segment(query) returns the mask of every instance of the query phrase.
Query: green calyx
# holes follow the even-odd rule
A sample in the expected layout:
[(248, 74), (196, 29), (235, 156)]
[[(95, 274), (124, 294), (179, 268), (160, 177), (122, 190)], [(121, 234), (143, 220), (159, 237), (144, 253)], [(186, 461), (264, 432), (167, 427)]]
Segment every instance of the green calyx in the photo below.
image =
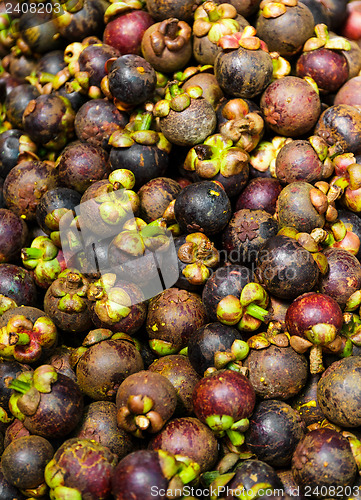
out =
[(346, 38), (338, 36), (330, 38), (328, 30), (327, 25), (321, 23), (316, 25), (314, 29), (316, 37), (312, 37), (305, 42), (303, 49), (304, 52), (315, 50), (320, 48), (324, 48), (332, 50), (344, 50), (348, 51), (351, 50), (351, 44)]
[(116, 1), (110, 4), (105, 11), (104, 16), (104, 23), (107, 24), (111, 19), (115, 17), (133, 10), (139, 10), (143, 9), (145, 5), (145, 1), (141, 0), (126, 0), (124, 1)]
[(168, 84), (165, 91), (165, 98), (157, 102), (154, 106), (153, 111), (153, 116), (161, 118), (167, 116), (171, 110), (178, 112), (184, 111), (191, 103), (191, 99), (196, 99), (202, 97), (203, 92), (202, 88), (198, 86), (190, 87), (186, 90), (182, 89), (177, 81), (173, 81)]
[(160, 356), (164, 356), (178, 353), (179, 349), (172, 344), (171, 342), (165, 341), (158, 339), (150, 339), (149, 341), (149, 345), (152, 351), (153, 351)]
[(314, 325), (304, 333), (306, 339), (310, 341), (315, 345), (327, 346), (327, 345), (335, 340), (337, 334), (337, 330), (335, 326), (331, 324), (320, 323), (315, 325)]

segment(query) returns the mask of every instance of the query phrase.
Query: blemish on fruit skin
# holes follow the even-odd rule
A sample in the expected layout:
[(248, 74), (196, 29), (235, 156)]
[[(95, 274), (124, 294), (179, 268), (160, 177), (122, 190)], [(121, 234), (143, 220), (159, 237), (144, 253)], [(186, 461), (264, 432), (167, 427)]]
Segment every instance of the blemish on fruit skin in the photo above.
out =
[(220, 193), (217, 192), (213, 190), (211, 190), (208, 192), (212, 195), (216, 196), (220, 196)]
[(152, 330), (154, 331), (158, 331), (158, 327), (157, 324), (155, 324), (152, 326)]
[(137, 67), (137, 71), (140, 73), (144, 73), (145, 72), (144, 68), (140, 66), (141, 67)]

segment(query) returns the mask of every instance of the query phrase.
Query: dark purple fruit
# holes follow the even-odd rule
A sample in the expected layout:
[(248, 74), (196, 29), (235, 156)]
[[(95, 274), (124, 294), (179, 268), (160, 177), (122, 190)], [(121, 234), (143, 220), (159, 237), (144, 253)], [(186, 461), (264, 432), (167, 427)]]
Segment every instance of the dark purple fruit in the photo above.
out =
[(232, 356), (233, 352), (231, 349), (234, 342), (243, 340), (241, 333), (235, 328), (223, 324), (219, 322), (214, 322), (205, 325), (198, 329), (188, 342), (188, 357), (191, 364), (199, 375), (203, 376), (206, 370), (216, 366), (219, 358), (223, 360), (223, 354), (228, 362), (237, 361), (236, 356)]
[(233, 213), (233, 216), (222, 234), (222, 245), (227, 255), (228, 261), (239, 264), (250, 265), (256, 261), (260, 252), (262, 252), (262, 248), (268, 239), (276, 235), (278, 231), (278, 223), (270, 214), (262, 210), (256, 210), (242, 209)]
[(326, 257), (328, 262), (328, 270), (325, 275), (320, 276), (319, 285), (320, 292), (328, 295), (336, 301), (342, 307), (344, 306), (351, 294), (360, 289), (361, 285), (361, 267), (360, 263), (356, 257), (346, 250), (335, 248), (329, 248), (323, 252)]
[[(223, 91), (228, 95), (235, 97), (247, 98), (251, 99), (261, 93), (271, 81), (273, 70), (272, 59), (264, 45), (259, 39), (253, 36), (254, 42), (252, 46), (243, 41), (240, 37), (240, 32), (220, 39), (219, 44), (223, 50), (217, 56), (214, 62), (214, 72), (218, 82)], [(245, 40), (250, 39), (255, 32), (254, 28), (246, 26), (243, 31)], [(233, 45), (228, 44), (231, 38), (234, 39)]]
[(23, 115), (23, 126), (25, 131), (33, 141), (53, 151), (61, 150), (74, 135), (74, 125), (75, 113), (71, 106), (70, 102), (64, 97), (53, 94), (48, 95), (44, 94), (30, 101), (25, 108)]
[(296, 1), (291, 6), (287, 2), (282, 3), (277, 13), (268, 13), (268, 7), (266, 2), (263, 2), (255, 25), (258, 35), (267, 45), (270, 52), (278, 52), (281, 56), (288, 57), (294, 55), (301, 50), (304, 43), (313, 35), (314, 23), (314, 19), (312, 14), (308, 7), (304, 4)]
[(318, 93), (311, 85), (301, 78), (290, 76), (286, 76), (271, 83), (262, 94), (260, 102), (260, 106), (266, 122), (272, 131), (279, 135), (290, 137), (296, 137), (308, 133), (316, 124), (321, 112), (321, 102)]
[(44, 471), (46, 466), (52, 458), (54, 453), (54, 449), (47, 439), (39, 436), (27, 436), (16, 439), (7, 446), (2, 456), (2, 471), (6, 479), (14, 486), (22, 490), (35, 489), (44, 482)]
[(110, 66), (108, 76), (109, 90), (113, 98), (127, 108), (131, 108), (152, 99), (156, 86), (156, 72), (149, 62), (139, 55), (133, 54), (127, 54), (117, 58)]
[[(130, 375), (143, 369), (143, 362), (140, 354), (131, 341), (119, 339), (107, 339), (96, 342), (95, 339), (98, 334), (113, 334), (108, 330), (92, 330), (83, 343), (84, 347), (87, 347), (86, 351), (81, 355), (76, 364), (76, 373), (79, 386), (84, 393), (96, 401), (110, 401), (114, 400), (118, 389), (123, 380)], [(95, 337), (92, 345), (91, 341), (91, 337)]]
[(175, 288), (169, 288), (152, 299), (149, 304), (146, 322), (146, 327), (149, 337), (149, 344), (152, 350), (160, 355), (176, 354), (186, 347), (189, 340), (196, 330), (206, 323), (207, 319), (207, 314), (201, 299), (199, 295), (183, 290)]
[(33, 86), (28, 83), (24, 83), (19, 85), (12, 90), (6, 98), (5, 101), (6, 116), (9, 121), (14, 128), (21, 129), (23, 128), (23, 123), (22, 119), (24, 111), (30, 101), (37, 98), (40, 95), (38, 90)]
[(101, 36), (104, 26), (103, 16), (106, 7), (101, 3), (96, 0), (83, 0), (83, 2), (75, 8), (72, 4), (62, 3), (60, 12), (56, 13), (54, 11), (54, 21), (58, 32), (67, 40), (71, 42), (77, 42), (84, 39), (89, 36)]
[(79, 439), (90, 439), (95, 441), (106, 447), (120, 459), (132, 451), (134, 444), (130, 435), (118, 427), (116, 418), (117, 412), (116, 406), (114, 402), (106, 401), (95, 401), (84, 408), (82, 419), (78, 426), (72, 434)]
[(217, 436), (221, 437), (227, 435), (233, 444), (242, 444), (244, 440), (242, 432), (248, 425), (248, 420), (254, 409), (256, 398), (255, 390), (249, 380), (242, 373), (232, 370), (226, 369), (224, 370), (219, 370), (201, 379), (194, 388), (193, 397), (194, 413), (200, 421), (208, 425)]
[(18, 305), (22, 304), (28, 306), (35, 306), (37, 302), (37, 288), (33, 278), (29, 271), (28, 271), (22, 267), (12, 264), (0, 264), (0, 293), (14, 300)]
[(334, 105), (345, 104), (354, 106), (356, 105), (361, 106), (361, 76), (356, 76), (347, 81), (337, 92), (334, 101)]
[(218, 443), (212, 431), (203, 423), (199, 419), (192, 417), (182, 417), (173, 419), (167, 423), (163, 429), (149, 442), (149, 450), (163, 450), (176, 455), (181, 455), (189, 458), (193, 461), (199, 464), (201, 473), (210, 469), (216, 463), (218, 455)]
[(67, 495), (71, 495), (74, 498), (86, 498), (90, 500), (105, 500), (109, 498), (111, 493), (111, 480), (117, 461), (116, 455), (111, 452), (109, 448), (93, 440), (73, 438), (67, 440), (59, 447), (54, 456), (45, 469), (45, 476), (46, 482), (50, 489), (50, 495), (59, 488), (64, 487)]
[(208, 236), (216, 234), (223, 230), (231, 217), (231, 206), (229, 198), (223, 188), (218, 183), (211, 181), (201, 181), (185, 187), (177, 196), (174, 208), (176, 219), (182, 230), (190, 233), (195, 232), (203, 232)]
[(32, 160), (22, 162), (11, 170), (4, 181), (3, 193), (6, 206), (16, 214), (28, 221), (33, 221), (36, 217), (36, 211), (37, 205), (41, 197), (46, 191), (57, 187), (58, 181), (58, 173), (54, 166), (42, 161)]
[(148, 223), (162, 217), (169, 204), (178, 196), (181, 191), (181, 187), (178, 182), (170, 178), (164, 177), (155, 177), (142, 185), (138, 192), (140, 203), (139, 212), (144, 221)]
[(234, 295), (238, 298), (244, 286), (253, 281), (253, 275), (250, 269), (244, 266), (238, 265), (225, 265), (216, 270), (207, 281), (202, 293), (202, 300), (207, 312), (208, 317), (213, 321), (217, 321), (217, 307), (219, 302), (228, 295)]
[(159, 373), (165, 377), (171, 382), (175, 389), (177, 394), (177, 405), (173, 415), (180, 417), (185, 416), (190, 416), (193, 412), (193, 408), (192, 395), (194, 388), (200, 377), (187, 356), (179, 355), (172, 355), (164, 356), (155, 360), (149, 367), (149, 371), (153, 371)]
[(257, 395), (263, 399), (275, 399), (286, 400), (297, 394), (304, 386), (307, 380), (308, 371), (306, 357), (295, 352), (292, 347), (279, 347), (271, 345), (264, 349), (256, 350), (252, 349), (243, 363), (249, 370), (249, 379), (255, 390)]
[(295, 298), (299, 295), (306, 292), (311, 291), (316, 284), (319, 276), (319, 272), (318, 267), (311, 253), (300, 245), (295, 239), (281, 235), (277, 235), (267, 240), (259, 255), (255, 272), (258, 280), (266, 289), (270, 293), (280, 298), (289, 299)]
[(117, 109), (110, 101), (102, 99), (94, 99), (82, 105), (76, 114), (74, 123), (76, 135), (80, 141), (89, 143), (93, 146), (107, 148), (109, 139), (113, 132), (123, 129), (128, 120), (126, 113)]
[(282, 189), (280, 182), (276, 179), (272, 178), (267, 178), (257, 177), (252, 179), (251, 179), (243, 190), (238, 196), (235, 207), (236, 210), (246, 209), (253, 210), (263, 210), (273, 215), (276, 210), (276, 201)]
[(4, 208), (0, 208), (0, 232), (1, 236), (0, 245), (0, 263), (5, 263), (19, 259), (21, 250), (26, 244), (28, 236), (28, 229), (24, 220), (20, 217), (10, 210)]
[(10, 171), (21, 159), (26, 159), (26, 151), (34, 151), (36, 148), (35, 144), (30, 141), (29, 137), (26, 136), (23, 131), (13, 128), (0, 134), (0, 175), (5, 179)]
[(325, 418), (317, 399), (317, 388), (318, 382), (320, 378), (320, 374), (312, 374), (309, 378), (304, 388), (296, 397), (292, 399), (290, 403), (293, 408), (298, 411), (302, 419), (307, 426), (317, 423), (321, 423)]
[(153, 434), (159, 432), (174, 413), (177, 403), (177, 398), (176, 391), (170, 380), (157, 372), (146, 370), (141, 370), (126, 377), (119, 387), (116, 395), (117, 417), (117, 422), (119, 427), (137, 437), (144, 437), (145, 433), (149, 433)]
[[(253, 459), (249, 459), (242, 462), (236, 470), (234, 476), (227, 484), (228, 489), (236, 492), (240, 485), (240, 490), (241, 492), (243, 487), (246, 491), (257, 491), (258, 497), (264, 499), (272, 497), (272, 493), (277, 496), (276, 492), (282, 492), (282, 484), (274, 468), (270, 465), (260, 460)], [(231, 495), (231, 496), (226, 499), (232, 500), (237, 497)]]
[(22, 493), (10, 483), (8, 482), (4, 476), (4, 475), (1, 469), (0, 472), (0, 495), (2, 499), (3, 500), (25, 500), (26, 498)]
[(320, 407), (326, 418), (337, 425), (348, 428), (359, 427), (361, 420), (360, 402), (361, 396), (360, 388), (361, 366), (360, 356), (351, 356), (346, 358), (336, 361), (330, 365), (322, 375), (318, 383), (317, 390), (317, 397)]
[(348, 441), (342, 434), (333, 429), (325, 428), (321, 428), (309, 432), (299, 443), (294, 453), (292, 461), (292, 469), (293, 475), (297, 483), (305, 494), (309, 493), (314, 498), (327, 498), (334, 495), (331, 491), (337, 491), (337, 487), (345, 488), (352, 485), (356, 477), (357, 471), (357, 466)]
[[(56, 372), (55, 368), (49, 365), (40, 365), (35, 371), (20, 375), (8, 385), (15, 391), (10, 399), (9, 406), (12, 412), (21, 418), (25, 427), (32, 433), (47, 438), (63, 437), (71, 432), (76, 426), (81, 418), (83, 407), (83, 397), (78, 385), (73, 380), (66, 376)], [(27, 382), (23, 381), (25, 376)]]
[(294, 181), (284, 187), (279, 196), (277, 202), (277, 214), (280, 227), (294, 227), (300, 232), (306, 232), (310, 233), (315, 228), (323, 227), (325, 223), (325, 215), (320, 207), (324, 203), (325, 195), (318, 189), (314, 188), (312, 184), (304, 181)]
[(291, 461), (293, 453), (299, 441), (303, 437), (305, 426), (298, 412), (292, 409), (291, 406), (282, 401), (274, 400), (267, 400), (259, 403), (256, 407), (252, 415), (249, 419), (250, 424), (245, 436), (245, 442), (249, 450), (256, 455), (258, 459), (270, 464), (275, 467), (285, 467), (289, 465)]
[(59, 184), (69, 189), (72, 189), (83, 194), (90, 185), (99, 180), (107, 178), (111, 171), (108, 159), (108, 153), (102, 148), (85, 142), (75, 141), (64, 148), (57, 160), (57, 164), (59, 175)]
[(105, 43), (95, 43), (87, 46), (81, 51), (78, 58), (79, 70), (88, 74), (89, 81), (88, 79), (89, 86), (95, 86), (99, 88), (102, 80), (106, 75), (105, 65), (108, 59), (113, 58), (117, 58), (119, 55), (119, 51), (115, 48)]
[(361, 111), (356, 107), (345, 104), (334, 104), (321, 113), (315, 127), (315, 133), (324, 139), (329, 146), (333, 146), (338, 153), (353, 153), (356, 155), (361, 154), (361, 146), (359, 138), (361, 133)]
[(286, 144), (282, 147), (277, 155), (275, 165), (277, 179), (284, 184), (288, 184), (295, 181), (303, 181), (309, 183), (323, 179), (324, 177), (328, 177), (328, 175), (324, 176), (324, 166), (317, 153), (309, 141), (296, 139)]
[(308, 52), (304, 52), (298, 59), (296, 65), (296, 75), (302, 78), (310, 77), (315, 81), (321, 93), (334, 93), (347, 81), (349, 74), (349, 70), (346, 58), (340, 51), (336, 51), (325, 48), (320, 48)]
[[(168, 485), (168, 481), (163, 473), (159, 454), (155, 451), (147, 450), (138, 450), (129, 454), (119, 462), (114, 471), (112, 479), (112, 492), (114, 500), (127, 500), (130, 498), (148, 500), (152, 500), (155, 492), (162, 490), (166, 491)], [(157, 492), (156, 496), (160, 497)]]

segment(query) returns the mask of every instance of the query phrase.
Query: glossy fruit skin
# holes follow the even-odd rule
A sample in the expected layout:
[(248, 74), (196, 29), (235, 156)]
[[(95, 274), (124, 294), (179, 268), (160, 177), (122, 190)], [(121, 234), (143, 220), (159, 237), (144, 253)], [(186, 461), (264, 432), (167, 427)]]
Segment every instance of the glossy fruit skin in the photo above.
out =
[(24, 216), (26, 221), (34, 221), (36, 218), (36, 210), (39, 199), (47, 190), (57, 187), (58, 183), (58, 175), (57, 170), (46, 162), (34, 160), (25, 160), (11, 170), (5, 179), (3, 189), (5, 202), (7, 207), (19, 216)]
[(83, 396), (77, 384), (68, 377), (59, 373), (57, 382), (52, 385), (51, 393), (42, 393), (38, 408), (34, 414), (25, 417), (24, 426), (32, 433), (46, 438), (63, 437), (71, 432), (78, 423), (81, 417), (83, 408)]
[(261, 97), (260, 103), (260, 107), (265, 117), (265, 120), (272, 131), (279, 135), (290, 137), (296, 137), (308, 133), (315, 125), (321, 113), (321, 103), (318, 93), (304, 80), (294, 76), (286, 76), (273, 82), (266, 88)]
[(74, 121), (75, 132), (79, 140), (83, 142), (88, 142), (92, 145), (98, 147), (102, 147), (107, 150), (111, 148), (108, 145), (109, 139), (113, 132), (118, 130), (122, 130), (128, 121), (128, 117), (126, 113), (118, 110), (112, 102), (101, 99), (93, 99), (83, 104), (77, 112)]
[(223, 324), (219, 322), (212, 322), (200, 327), (190, 339), (188, 343), (188, 355), (189, 361), (198, 374), (202, 377), (207, 369), (214, 366), (214, 356), (216, 352), (230, 351), (232, 345), (235, 340), (243, 340), (241, 333), (235, 328)]
[(200, 379), (200, 377), (190, 362), (187, 356), (175, 354), (161, 357), (155, 360), (149, 367), (149, 371), (153, 371), (159, 373), (168, 379), (172, 384), (176, 390), (177, 396), (177, 405), (173, 415), (179, 417), (192, 415), (193, 411), (192, 393), (196, 384)]
[(320, 323), (334, 325), (338, 333), (343, 325), (343, 315), (339, 304), (333, 299), (327, 295), (314, 292), (309, 292), (297, 297), (288, 308), (286, 314), (286, 325), (287, 331), (292, 335), (296, 335), (304, 339), (305, 331), (315, 325)]
[(77, 427), (74, 431), (73, 436), (82, 439), (91, 439), (109, 448), (111, 452), (121, 459), (133, 450), (134, 444), (132, 437), (117, 426), (117, 422), (116, 417), (117, 411), (115, 403), (110, 401), (94, 401), (84, 408), (82, 419)]
[(146, 327), (150, 340), (156, 339), (170, 343), (174, 354), (184, 348), (195, 331), (204, 324), (206, 323), (207, 315), (203, 304), (199, 295), (183, 290), (175, 288), (169, 288), (152, 299), (149, 304), (146, 322)]
[[(292, 461), (292, 469), (293, 475), (297, 483), (301, 486), (301, 490), (306, 491), (306, 488), (311, 488), (313, 498), (322, 498), (327, 497), (328, 488), (333, 488), (339, 486), (352, 485), (356, 475), (357, 468), (348, 440), (334, 429), (320, 428), (309, 432), (299, 443), (295, 451)], [(317, 495), (317, 486), (319, 492)], [(326, 490), (324, 493), (320, 491)]]
[(142, 57), (135, 54), (126, 54), (116, 59), (110, 67), (108, 75), (109, 89), (114, 98), (128, 106), (134, 107), (152, 98), (156, 87), (156, 73), (152, 66)]
[(281, 15), (274, 18), (268, 18), (263, 16), (261, 11), (257, 18), (255, 26), (257, 31), (257, 35), (266, 43), (270, 52), (275, 51), (284, 57), (288, 57), (294, 55), (301, 50), (306, 40), (313, 36), (314, 22), (313, 15), (306, 5), (300, 2), (293, 6), (286, 6), (286, 12)]
[(1, 235), (0, 246), (0, 262), (3, 263), (14, 261), (20, 257), (20, 251), (25, 245), (28, 238), (28, 229), (24, 220), (9, 210), (4, 208), (0, 208), (0, 231)]
[(277, 200), (277, 210), (278, 220), (281, 227), (287, 226), (296, 228), (300, 232), (310, 232), (315, 228), (324, 226), (325, 222), (324, 214), (320, 214), (313, 205), (310, 197), (310, 193), (314, 186), (308, 182), (302, 181), (294, 181), (285, 186), (281, 192)]
[(302, 78), (306, 76), (313, 78), (317, 85), (321, 93), (335, 93), (346, 81), (349, 75), (349, 71), (347, 61), (345, 57), (342, 53), (323, 48), (304, 53), (298, 58), (296, 65), (296, 75)]
[[(227, 485), (230, 489), (236, 491), (239, 485), (242, 485), (247, 492), (252, 489), (257, 490), (257, 486), (260, 485), (260, 490), (267, 492), (267, 488), (261, 487), (265, 484), (270, 485), (267, 487), (271, 490), (278, 490), (282, 489), (282, 484), (274, 468), (268, 464), (260, 460), (252, 459), (247, 459), (241, 463), (240, 467), (237, 467), (235, 475)], [(266, 494), (262, 495), (261, 491), (259, 498), (266, 499), (267, 495)], [(229, 500), (235, 497), (230, 496)]]
[(245, 435), (245, 439), (248, 449), (256, 454), (257, 458), (275, 467), (287, 467), (291, 462), (293, 453), (299, 441), (304, 435), (305, 425), (302, 421), (298, 412), (292, 409), (290, 405), (282, 401), (276, 400), (261, 401), (256, 407), (252, 415), (249, 419), (250, 425)]
[(231, 217), (231, 206), (230, 201), (223, 188), (213, 181), (201, 181), (192, 184), (184, 188), (177, 197), (174, 208), (176, 218), (182, 230), (189, 233), (196, 232), (203, 232), (208, 236), (216, 234), (224, 229)]
[(120, 55), (131, 54), (141, 55), (141, 41), (144, 33), (154, 22), (154, 20), (150, 14), (143, 10), (131, 10), (108, 21), (103, 32), (103, 41), (108, 44), (116, 48), (120, 53)]
[(75, 190), (79, 193), (83, 194), (90, 185), (99, 180), (105, 179), (112, 172), (108, 160), (108, 153), (101, 147), (92, 145), (91, 143), (83, 143), (79, 141), (74, 141), (67, 145), (62, 151), (57, 160), (57, 164), (59, 175), (59, 184), (66, 188)]
[(198, 419), (194, 417), (183, 417), (171, 419), (159, 433), (150, 440), (148, 449), (153, 450), (162, 449), (175, 455), (179, 454), (188, 457), (193, 461), (199, 464), (202, 472), (209, 470), (216, 463), (218, 455), (218, 443), (212, 431), (203, 423)]
[(359, 356), (352, 356), (336, 361), (330, 365), (322, 375), (318, 383), (317, 390), (317, 397), (320, 407), (326, 418), (337, 425), (347, 428), (355, 428), (359, 426), (361, 421), (360, 402), (361, 397), (360, 388), (360, 382), (361, 364)]
[(322, 177), (323, 164), (308, 140), (296, 139), (291, 142), (284, 145), (277, 154), (275, 166), (277, 179), (284, 184), (288, 184), (297, 181), (303, 181), (309, 183), (323, 179)]
[(79, 10), (72, 12), (70, 16), (62, 15), (58, 16), (54, 16), (55, 23), (59, 32), (64, 38), (70, 42), (75, 42), (83, 39), (89, 36), (100, 36), (104, 28), (104, 23), (103, 18), (105, 9), (104, 5), (96, 0), (84, 0)]
[(128, 148), (117, 148), (113, 147), (110, 151), (109, 158), (110, 165), (113, 170), (124, 168), (130, 170), (134, 173), (136, 180), (135, 189), (141, 188), (145, 184), (155, 178), (164, 176), (167, 170), (169, 162), (169, 156), (167, 152), (158, 148), (156, 145), (148, 145), (140, 144), (136, 142)]
[(34, 280), (29, 271), (28, 271), (22, 267), (12, 264), (0, 264), (0, 293), (13, 299), (18, 304), (22, 304), (28, 306), (35, 306), (37, 302), (37, 298), (38, 292)]
[(352, 293), (360, 288), (361, 284), (361, 266), (357, 258), (347, 251), (347, 250), (335, 248), (329, 248), (323, 252), (328, 261), (328, 270), (326, 274), (320, 277), (319, 284), (319, 288), (320, 292), (328, 295), (336, 301), (342, 308)]
[(254, 50), (250, 50), (240, 47), (235, 50), (222, 52), (218, 54), (214, 62), (214, 72), (220, 86), (225, 93), (234, 97), (248, 98), (251, 99), (261, 93), (271, 81), (273, 68), (272, 64), (272, 60), (268, 52), (261, 49)]
[(84, 393), (96, 401), (110, 401), (114, 400), (119, 387), (125, 378), (131, 374), (142, 370), (144, 366), (140, 353), (132, 343), (121, 339), (116, 340), (108, 339), (90, 346), (77, 363), (76, 368), (76, 373), (79, 386)]
[(105, 43), (94, 43), (96, 44), (91, 44), (84, 48), (79, 55), (78, 60), (80, 71), (89, 73), (89, 85), (100, 87), (101, 81), (106, 76), (105, 64), (109, 58), (116, 58), (120, 55), (118, 50), (112, 46)]
[(245, 285), (253, 281), (253, 273), (248, 267), (235, 264), (233, 265), (226, 265), (217, 269), (207, 281), (202, 292), (202, 300), (207, 312), (207, 314), (211, 321), (217, 321), (217, 316), (216, 312), (218, 303), (225, 297), (228, 295), (234, 295), (239, 297), (242, 290)]
[(294, 351), (292, 347), (285, 347), (281, 348), (273, 345), (271, 345), (265, 349), (257, 350), (252, 349), (247, 357), (242, 364), (250, 369), (249, 379), (259, 397), (263, 399), (274, 399), (287, 400), (297, 394), (304, 386), (307, 380), (308, 374), (307, 361), (304, 355), (299, 354)]
[(338, 90), (335, 96), (334, 103), (336, 105), (342, 104), (346, 104), (355, 106), (356, 105), (361, 106), (361, 76), (355, 76), (342, 85)]
[[(51, 495), (58, 485), (63, 486), (76, 490), (80, 498), (87, 498), (90, 500), (105, 500), (110, 497), (111, 491), (111, 480), (117, 461), (116, 456), (106, 447), (92, 440), (86, 439), (71, 438), (67, 440), (59, 447), (54, 456), (47, 466), (45, 472), (45, 478), (48, 485), (51, 489)], [(57, 480), (53, 483), (56, 470)]]
[(344, 152), (350, 152), (356, 155), (361, 154), (361, 145), (359, 139), (361, 131), (361, 111), (355, 107), (348, 104), (334, 104), (322, 112), (316, 124), (314, 132), (321, 137), (331, 146), (337, 146), (338, 150)]
[(317, 387), (321, 374), (310, 375), (305, 386), (295, 397), (290, 400), (289, 404), (296, 410), (297, 410), (303, 420), (307, 426), (317, 423), (321, 423), (325, 418), (325, 417), (317, 401)]
[(29, 102), (33, 99), (35, 99), (40, 95), (38, 90), (33, 86), (28, 83), (24, 83), (14, 88), (7, 96), (5, 100), (6, 114), (7, 118), (10, 122), (14, 128), (23, 129), (23, 124), (22, 119), (24, 111)]
[(253, 411), (256, 399), (256, 395), (253, 386), (245, 376), (239, 372), (227, 370), (220, 370), (201, 379), (195, 387), (193, 394), (193, 402), (195, 415), (203, 422), (206, 423), (208, 417), (216, 415), (221, 415), (231, 416), (236, 421), (249, 417)]
[(26, 497), (24, 495), (20, 493), (19, 489), (15, 488), (12, 484), (8, 482), (4, 476), (2, 471), (0, 469), (0, 494), (2, 499), (5, 500), (25, 500)]
[(167, 490), (168, 481), (162, 473), (158, 452), (151, 450), (138, 450), (129, 454), (119, 462), (114, 471), (112, 478), (112, 494), (116, 500), (126, 500), (130, 498), (141, 498), (145, 500), (151, 500), (154, 496), (153, 492), (162, 489)]
[(262, 210), (254, 210), (242, 209), (233, 213), (233, 216), (222, 234), (222, 244), (227, 253), (228, 260), (233, 263), (242, 264), (248, 266), (256, 262), (258, 255), (266, 241), (277, 234), (278, 230), (278, 222), (269, 214)]
[(23, 135), (23, 131), (18, 129), (13, 128), (0, 134), (0, 173), (1, 177), (5, 178), (12, 168), (18, 163), (19, 159), (19, 138)]
[(257, 263), (255, 273), (259, 281), (266, 289), (270, 293), (280, 298), (289, 299), (293, 299), (302, 293), (311, 291), (316, 284), (319, 276), (319, 271), (317, 265), (310, 252), (306, 250), (295, 240), (286, 236), (278, 235), (268, 239), (261, 251)]
[(60, 49), (48, 51), (38, 60), (36, 68), (37, 72), (46, 72), (55, 75), (60, 71), (65, 68), (66, 64), (64, 60), (64, 51)]
[(255, 210), (263, 210), (273, 215), (276, 210), (276, 201), (282, 189), (280, 182), (277, 179), (271, 178), (256, 177), (251, 179), (243, 190), (238, 196), (235, 207), (236, 210), (246, 209)]
[(76, 190), (65, 187), (57, 187), (46, 192), (41, 198), (36, 209), (36, 221), (44, 232), (49, 236), (54, 229), (47, 224), (46, 217), (51, 214), (56, 210), (64, 208), (66, 209), (73, 210), (80, 203), (81, 195)]
[(140, 187), (138, 194), (140, 202), (139, 212), (141, 217), (145, 222), (149, 223), (163, 216), (163, 214), (170, 203), (175, 200), (181, 191), (181, 187), (178, 182), (173, 179), (166, 177), (156, 177), (151, 179)]
[(47, 439), (39, 436), (32, 435), (18, 438), (8, 445), (2, 456), (2, 470), (6, 479), (14, 486), (24, 490), (33, 488), (37, 488), (40, 484), (44, 482), (44, 468), (54, 455), (54, 449)]

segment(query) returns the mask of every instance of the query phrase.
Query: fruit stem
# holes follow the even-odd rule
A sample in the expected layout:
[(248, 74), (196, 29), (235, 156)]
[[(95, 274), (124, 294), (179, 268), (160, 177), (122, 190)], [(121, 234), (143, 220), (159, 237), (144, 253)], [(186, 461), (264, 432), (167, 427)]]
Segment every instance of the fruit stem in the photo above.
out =
[(245, 312), (251, 316), (262, 321), (264, 321), (268, 319), (269, 313), (267, 310), (257, 305), (258, 304), (251, 303), (246, 307)]
[(31, 388), (31, 384), (24, 382), (20, 380), (14, 379), (16, 380), (12, 380), (8, 385), (8, 388), (12, 389), (23, 394), (25, 394)]
[(31, 248), (23, 248), (21, 252), (22, 259), (26, 260), (33, 259), (38, 259), (42, 258), (43, 254), (43, 250), (37, 248), (33, 248), (29, 247)]
[(310, 372), (311, 374), (315, 374), (323, 372), (324, 370), (323, 362), (322, 357), (322, 346), (318, 345), (313, 345), (310, 349)]
[(16, 345), (28, 345), (30, 342), (30, 336), (26, 333), (22, 332), (24, 333), (19, 333), (17, 334), (18, 338)]

